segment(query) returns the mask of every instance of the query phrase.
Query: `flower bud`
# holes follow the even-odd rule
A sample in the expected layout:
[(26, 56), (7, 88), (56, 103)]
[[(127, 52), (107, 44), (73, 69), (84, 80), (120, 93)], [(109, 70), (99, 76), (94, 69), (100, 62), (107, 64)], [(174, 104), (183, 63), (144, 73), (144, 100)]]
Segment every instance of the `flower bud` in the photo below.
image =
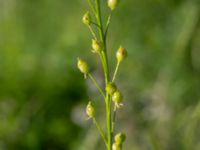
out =
[(114, 143), (112, 146), (112, 150), (122, 150), (122, 146), (117, 144), (118, 143)]
[(89, 12), (86, 12), (83, 17), (82, 20), (85, 25), (89, 26), (91, 23), (91, 17)]
[(108, 6), (112, 11), (116, 8), (119, 3), (120, 0), (108, 0)]
[(79, 58), (78, 59), (78, 63), (77, 64), (78, 68), (83, 74), (87, 75), (89, 72), (89, 68), (87, 63), (83, 60)]
[(127, 52), (126, 49), (121, 46), (120, 47), (117, 52), (116, 55), (116, 57), (118, 61), (119, 62), (123, 61), (127, 56)]
[(98, 53), (102, 50), (102, 46), (101, 42), (98, 41), (93, 39), (92, 42), (92, 47), (93, 51), (91, 52)]
[(111, 82), (107, 84), (106, 87), (106, 92), (111, 95), (113, 95), (113, 94), (117, 89), (117, 88), (115, 84), (116, 83)]
[(90, 101), (87, 106), (86, 109), (86, 114), (88, 115), (89, 119), (92, 118), (94, 118), (96, 113), (94, 108), (91, 103), (91, 101)]
[(118, 90), (117, 90), (113, 93), (112, 97), (112, 101), (115, 103), (120, 104), (122, 101), (123, 97), (120, 91)]
[(125, 140), (126, 139), (126, 135), (123, 133), (118, 133), (115, 137), (115, 143), (118, 145), (122, 145), (122, 144)]

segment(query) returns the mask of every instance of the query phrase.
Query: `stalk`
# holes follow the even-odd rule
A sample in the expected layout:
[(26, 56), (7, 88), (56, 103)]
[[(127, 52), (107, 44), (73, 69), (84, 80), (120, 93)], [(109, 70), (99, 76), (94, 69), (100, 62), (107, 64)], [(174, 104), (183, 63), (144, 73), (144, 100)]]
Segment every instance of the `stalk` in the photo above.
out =
[[(106, 42), (104, 36), (104, 32), (102, 23), (101, 10), (100, 1), (98, 0), (96, 0), (96, 12), (97, 10), (96, 16), (98, 24), (100, 28), (99, 29), (99, 33), (101, 41), (103, 44), (102, 57), (105, 63), (103, 66), (104, 68), (105, 81), (105, 85), (107, 85), (107, 83), (108, 83), (110, 79), (109, 78), (109, 68), (107, 55), (107, 51)], [(106, 95), (106, 114), (107, 130), (107, 137), (108, 141), (107, 146), (108, 150), (112, 150), (112, 120), (111, 105), (111, 101), (110, 97), (107, 92)]]
[[(114, 81), (116, 77), (119, 67), (120, 64), (126, 56), (126, 50), (122, 47), (120, 47), (116, 54), (117, 60), (117, 64), (112, 78), (110, 78), (110, 70), (108, 61), (107, 50), (107, 44), (106, 42), (108, 29), (110, 24), (112, 13), (112, 12), (117, 6), (119, 2), (119, 0), (108, 0), (108, 6), (111, 10), (106, 23), (105, 27), (105, 31), (104, 32), (104, 27), (102, 21), (101, 5), (100, 0), (93, 0), (95, 1), (88, 0), (89, 5), (96, 18), (96, 22), (92, 21), (89, 11), (83, 17), (83, 23), (88, 26), (89, 29), (94, 39), (92, 41), (92, 48), (93, 48), (92, 52), (97, 53), (99, 56), (102, 64), (104, 75), (104, 82), (105, 86), (106, 87), (102, 88), (100, 86), (92, 75), (88, 66), (87, 62), (81, 59), (78, 59), (78, 66), (79, 70), (83, 73), (85, 77), (89, 77), (97, 88), (100, 93), (103, 97), (105, 102), (106, 118), (106, 124), (107, 128), (106, 135), (104, 135), (104, 132), (97, 121), (95, 117), (96, 114), (94, 106), (93, 107), (91, 100), (88, 104), (86, 108), (86, 112), (88, 116), (88, 119), (93, 119), (93, 121), (97, 128), (104, 142), (107, 149), (108, 150), (112, 150), (112, 146), (113, 147), (115, 147), (113, 149), (122, 149), (122, 144), (124, 141), (124, 134), (120, 133), (118, 133), (113, 139), (114, 133), (115, 124), (116, 116), (116, 112), (122, 105), (122, 97), (121, 93), (115, 84)], [(93, 25), (98, 28), (98, 32), (99, 36), (96, 36), (96, 35), (92, 27), (92, 25)]]

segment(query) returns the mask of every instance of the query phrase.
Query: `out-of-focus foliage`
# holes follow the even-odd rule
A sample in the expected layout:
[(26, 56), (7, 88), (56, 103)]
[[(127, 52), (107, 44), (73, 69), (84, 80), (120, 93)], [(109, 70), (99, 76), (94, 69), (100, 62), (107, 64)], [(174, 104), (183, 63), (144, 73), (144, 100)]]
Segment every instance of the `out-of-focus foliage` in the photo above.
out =
[[(84, 109), (89, 99), (96, 99), (99, 117), (98, 118), (103, 126), (104, 112), (101, 108), (101, 100), (96, 91), (89, 81), (86, 82), (76, 68), (76, 58), (80, 56), (89, 60), (92, 69), (95, 64), (100, 69), (92, 71), (99, 76), (98, 81), (102, 81), (102, 71), (96, 57), (90, 53), (91, 36), (86, 28), (81, 22), (81, 18), (88, 8), (86, 0), (58, 0), (54, 1), (46, 0), (0, 0), (0, 7), (0, 150), (95, 150), (104, 148), (94, 127), (85, 121)], [(123, 0), (114, 13), (109, 34), (109, 52), (110, 66), (114, 71), (115, 61), (115, 52), (120, 44), (127, 48), (129, 55), (128, 59), (121, 65), (118, 83), (124, 94), (124, 107), (118, 114), (117, 122), (121, 125), (116, 128), (127, 133), (127, 139), (124, 150), (200, 150), (200, 144), (200, 100), (200, 0)], [(102, 0), (105, 12), (104, 21), (107, 16), (106, 2)]]

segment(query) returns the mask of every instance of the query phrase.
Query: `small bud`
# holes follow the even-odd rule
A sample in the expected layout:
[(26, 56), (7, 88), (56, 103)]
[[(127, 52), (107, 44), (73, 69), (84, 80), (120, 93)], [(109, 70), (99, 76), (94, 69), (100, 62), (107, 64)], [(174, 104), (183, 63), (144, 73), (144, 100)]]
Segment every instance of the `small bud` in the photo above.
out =
[(82, 20), (85, 25), (89, 26), (91, 23), (91, 17), (89, 12), (86, 12), (83, 17)]
[(114, 143), (112, 146), (112, 150), (122, 150), (122, 146), (117, 144), (118, 143)]
[(101, 42), (98, 41), (93, 39), (92, 42), (92, 50), (93, 48), (92, 52), (97, 53), (98, 53), (102, 50), (102, 46)]
[(87, 106), (86, 109), (86, 114), (87, 114), (89, 118), (87, 119), (94, 118), (95, 117), (95, 113), (96, 113), (94, 108), (91, 103), (91, 101), (90, 101)]
[(120, 47), (117, 52), (116, 55), (116, 57), (118, 61), (119, 62), (123, 61), (127, 56), (127, 52), (126, 49), (121, 46)]
[(112, 101), (115, 103), (120, 104), (122, 101), (123, 97), (120, 91), (118, 90), (117, 90), (113, 93), (112, 97)]
[(89, 72), (89, 68), (87, 63), (83, 60), (79, 58), (78, 59), (78, 63), (77, 64), (78, 68), (85, 76), (86, 78), (86, 76)]
[(117, 88), (115, 84), (116, 83), (111, 82), (107, 84), (106, 87), (106, 92), (111, 95), (113, 95), (113, 94), (117, 89)]
[(116, 8), (119, 3), (120, 0), (108, 0), (108, 6), (112, 11)]
[(118, 133), (115, 137), (115, 143), (118, 145), (122, 145), (122, 144), (125, 140), (126, 139), (126, 135), (123, 133)]

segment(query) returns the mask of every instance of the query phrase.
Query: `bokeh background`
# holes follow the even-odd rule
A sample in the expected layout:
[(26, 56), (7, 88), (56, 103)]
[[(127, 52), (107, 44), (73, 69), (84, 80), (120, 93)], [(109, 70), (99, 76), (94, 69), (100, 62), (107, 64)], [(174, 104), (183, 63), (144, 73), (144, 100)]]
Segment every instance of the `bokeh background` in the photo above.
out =
[[(89, 61), (93, 73), (101, 85), (103, 80), (102, 68), (97, 57), (90, 52), (91, 35), (88, 30), (82, 23), (81, 17), (89, 8), (85, 0), (0, 0), (0, 150), (104, 150), (104, 145), (91, 121), (86, 121), (85, 106), (90, 99), (94, 99), (98, 114), (97, 118), (105, 128), (104, 115), (104, 106), (98, 92), (89, 80), (85, 80), (76, 67), (77, 57), (81, 57)], [(124, 150), (200, 150), (200, 41), (200, 0), (121, 0), (119, 8), (114, 12), (108, 38), (109, 56), (111, 71), (113, 72), (115, 64), (115, 51), (121, 44), (128, 49), (129, 57), (120, 67), (117, 83), (124, 95), (124, 107), (118, 112), (117, 123), (117, 130), (127, 133), (127, 139), (124, 146)], [(106, 0), (102, 0), (104, 22), (107, 17), (108, 11)]]

